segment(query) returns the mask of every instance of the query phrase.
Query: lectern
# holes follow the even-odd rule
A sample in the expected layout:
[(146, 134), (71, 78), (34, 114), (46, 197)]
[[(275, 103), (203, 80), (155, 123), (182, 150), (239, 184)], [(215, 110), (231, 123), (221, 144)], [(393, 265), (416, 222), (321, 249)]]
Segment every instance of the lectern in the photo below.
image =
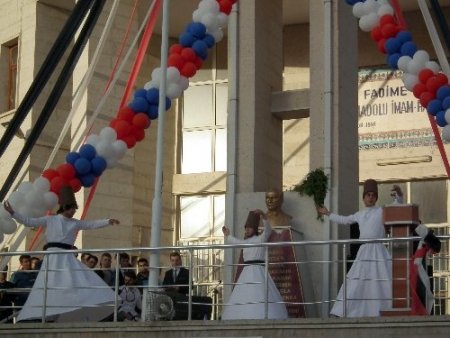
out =
[[(409, 315), (411, 309), (410, 304), (409, 271), (409, 265), (410, 259), (413, 253), (413, 249), (412, 242), (392, 242), (391, 249), (392, 256), (393, 296), (393, 309), (386, 311), (382, 311), (381, 315), (386, 316)], [(384, 222), (386, 231), (392, 238), (407, 237), (411, 237), (415, 228), (419, 223), (418, 206), (414, 204), (394, 204), (390, 205), (386, 205), (383, 209)]]

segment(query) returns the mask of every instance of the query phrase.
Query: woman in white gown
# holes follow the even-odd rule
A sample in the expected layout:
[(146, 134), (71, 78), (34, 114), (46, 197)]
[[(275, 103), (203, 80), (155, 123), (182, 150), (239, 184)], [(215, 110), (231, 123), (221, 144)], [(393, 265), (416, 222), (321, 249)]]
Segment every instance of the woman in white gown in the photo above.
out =
[[(115, 294), (109, 286), (93, 271), (77, 260), (73, 253), (59, 254), (45, 255), (42, 266), (34, 285), (17, 319), (19, 321), (41, 319), (45, 311), (46, 320), (53, 321), (99, 321), (112, 314)], [(44, 248), (48, 251), (52, 251), (64, 249), (72, 249), (79, 230), (84, 230), (100, 228), (109, 225), (119, 224), (118, 220), (108, 219), (93, 221), (81, 221), (73, 218), (77, 207), (76, 201), (71, 188), (62, 188), (60, 199), (61, 205), (57, 215), (47, 216), (36, 218), (29, 218), (14, 211), (8, 201), (4, 201), (4, 206), (14, 219), (26, 226), (31, 227), (44, 226), (47, 243)], [(47, 278), (47, 289), (45, 294), (44, 286)], [(47, 277), (45, 271), (48, 265)]]
[[(266, 249), (263, 247), (251, 247), (243, 249), (243, 257), (245, 265), (228, 301), (224, 308), (222, 315), (222, 320), (239, 319), (265, 319), (265, 301), (266, 297), (264, 284), (265, 278), (265, 271), (264, 262)], [(223, 231), (227, 244), (265, 243), (273, 230), (270, 225), (265, 214), (260, 210), (250, 211), (245, 227), (245, 240), (240, 240), (230, 235), (230, 231), (227, 227), (223, 227)], [(286, 308), (278, 289), (269, 274), (267, 282), (268, 284), (268, 319), (284, 319), (289, 317)], [(263, 220), (265, 230), (258, 236), (258, 227), (260, 220), (260, 216)]]
[[(380, 316), (380, 310), (389, 310), (392, 306), (392, 259), (387, 249), (383, 243), (368, 243), (362, 245), (359, 249), (356, 257), (346, 277), (346, 312), (344, 315), (344, 306), (343, 297), (344, 290), (342, 286), (337, 296), (337, 300), (330, 313), (331, 315), (341, 317), (359, 317)], [(360, 239), (375, 239), (385, 237), (385, 231), (383, 221), (382, 208), (375, 206), (378, 196), (378, 191), (376, 181), (369, 179), (364, 183), (363, 200), (366, 208), (352, 215), (346, 216), (342, 216), (331, 213), (324, 207), (317, 207), (318, 212), (323, 215), (329, 215), (331, 221), (341, 224), (347, 224), (358, 223), (360, 232)]]

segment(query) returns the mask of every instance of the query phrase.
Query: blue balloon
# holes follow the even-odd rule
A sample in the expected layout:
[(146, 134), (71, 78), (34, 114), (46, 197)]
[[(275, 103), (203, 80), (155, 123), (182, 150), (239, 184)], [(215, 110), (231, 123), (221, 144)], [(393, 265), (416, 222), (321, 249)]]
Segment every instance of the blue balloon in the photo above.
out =
[(199, 22), (191, 22), (187, 27), (187, 32), (191, 34), (195, 37), (202, 40), (206, 33), (206, 29), (207, 30), (205, 25)]
[(95, 176), (94, 175), (89, 173), (90, 174), (83, 175), (78, 177), (80, 181), (82, 186), (85, 187), (90, 187), (94, 184), (95, 180)]
[(149, 110), (148, 108), (147, 114), (151, 120), (153, 120), (157, 119), (159, 115), (158, 110), (158, 105), (150, 105)]
[(402, 45), (401, 43), (398, 39), (394, 38), (389, 38), (385, 43), (385, 47), (386, 51), (388, 54), (392, 54), (397, 53), (400, 49)]
[(76, 152), (69, 152), (66, 156), (66, 162), (70, 164), (74, 165), (75, 161), (79, 158), (80, 158), (80, 154)]
[(169, 110), (171, 107), (171, 103), (172, 105), (171, 99), (168, 97), (166, 97), (165, 102), (165, 106), (166, 110)]
[(402, 42), (400, 43), (402, 44), (409, 41), (412, 41), (412, 34), (408, 31), (400, 31), (397, 35), (396, 37), (398, 41)]
[[(159, 89), (157, 88), (151, 88), (147, 90), (147, 93), (146, 98), (149, 104), (152, 105), (158, 104), (159, 100)], [(147, 109), (148, 111), (148, 108)]]
[(208, 47), (206, 43), (202, 40), (196, 40), (192, 46), (193, 51), (194, 50), (196, 54), (204, 60), (207, 58), (208, 51)]
[(447, 121), (445, 119), (445, 111), (439, 111), (436, 115), (436, 123), (441, 127), (445, 127), (447, 125)]
[(141, 97), (145, 98), (147, 93), (147, 90), (143, 88), (139, 88), (141, 89), (137, 89), (134, 93), (134, 98)]
[(95, 147), (90, 144), (85, 144), (81, 146), (79, 152), (81, 157), (86, 159), (90, 160), (96, 156), (96, 151)]
[(203, 39), (203, 43), (204, 41), (208, 47), (208, 48), (212, 48), (213, 47), (215, 43), (215, 39), (212, 35), (208, 34), (207, 33)]
[(149, 104), (145, 98), (141, 97), (135, 97), (127, 106), (135, 112), (145, 112), (148, 108)]
[(103, 157), (97, 156), (91, 160), (91, 167), (92, 167), (91, 171), (93, 175), (97, 177), (101, 175), (106, 168), (107, 167), (107, 163), (105, 159)]
[(433, 99), (428, 103), (427, 108), (428, 113), (429, 113), (435, 116), (437, 113), (443, 109), (442, 105), (442, 101), (438, 99)]
[(415, 53), (417, 50), (417, 48), (414, 42), (410, 41), (406, 41), (401, 47), (400, 51), (403, 57), (404, 55), (408, 56), (413, 57)]
[(443, 85), (437, 90), (436, 97), (441, 100), (443, 101), (445, 98), (450, 96), (450, 86), (448, 85)]
[(88, 173), (91, 171), (91, 161), (83, 157), (80, 157), (79, 159), (75, 161), (74, 166), (77, 173), (77, 177), (79, 177)]
[(446, 110), (450, 108), (450, 97), (446, 97), (442, 102), (443, 109)]
[(352, 5), (353, 5), (359, 2), (363, 2), (365, 0), (346, 0), (347, 4)]
[(396, 69), (398, 69), (398, 61), (402, 54), (396, 53), (392, 54), (387, 56), (388, 61), (387, 62), (391, 68)]
[(191, 47), (192, 45), (196, 40), (196, 39), (192, 34), (188, 32), (185, 32), (181, 34), (179, 38), (179, 43), (184, 47)]

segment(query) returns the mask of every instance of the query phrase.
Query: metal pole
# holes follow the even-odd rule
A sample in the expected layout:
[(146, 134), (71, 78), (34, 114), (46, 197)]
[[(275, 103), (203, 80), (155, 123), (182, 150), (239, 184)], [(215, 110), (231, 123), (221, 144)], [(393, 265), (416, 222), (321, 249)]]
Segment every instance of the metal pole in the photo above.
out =
[(343, 317), (346, 317), (347, 315), (347, 283), (346, 266), (347, 262), (346, 255), (346, 244), (344, 244), (343, 247), (343, 265), (342, 270), (344, 278), (343, 279)]
[(193, 286), (192, 283), (193, 263), (193, 250), (191, 249), (189, 249), (189, 266), (189, 285), (188, 304), (188, 320), (192, 320), (192, 290)]
[(116, 256), (116, 261), (115, 280), (115, 284), (114, 282), (115, 287), (114, 291), (115, 295), (114, 304), (114, 316), (113, 321), (116, 322), (117, 322), (118, 312), (118, 303), (119, 287), (119, 283), (120, 263), (120, 255), (117, 251)]
[(44, 269), (44, 283), (43, 298), (42, 313), (42, 317), (41, 319), (42, 323), (45, 323), (46, 313), (47, 300), (47, 296), (48, 286), (47, 288), (48, 280), (48, 275), (49, 259), (49, 255), (46, 255), (45, 265)]
[[(169, 12), (170, 0), (164, 0), (163, 5), (162, 32), (160, 73), (161, 75), (160, 83), (159, 94), (158, 120), (155, 175), (155, 190), (152, 206), (152, 217), (150, 243), (150, 247), (156, 248), (160, 246), (161, 230), (161, 222), (162, 202), (161, 198), (163, 181), (163, 156), (164, 152), (163, 148), (164, 132), (164, 121), (166, 93), (166, 83), (169, 29)], [(149, 286), (154, 288), (158, 286), (158, 282), (160, 261), (160, 253), (151, 251), (149, 264), (150, 262)]]
[(268, 288), (269, 268), (269, 250), (267, 246), (265, 248), (265, 275), (264, 284), (265, 304), (265, 319), (268, 319), (268, 305), (269, 307), (268, 300)]

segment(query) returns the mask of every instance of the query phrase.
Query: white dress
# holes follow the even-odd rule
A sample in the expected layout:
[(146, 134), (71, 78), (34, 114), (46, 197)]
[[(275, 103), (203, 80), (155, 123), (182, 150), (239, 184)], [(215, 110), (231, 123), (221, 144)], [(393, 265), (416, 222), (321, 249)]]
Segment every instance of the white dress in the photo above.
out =
[[(62, 322), (63, 321), (98, 321), (113, 313), (114, 299), (115, 295), (111, 288), (93, 271), (77, 260), (73, 253), (45, 255), (38, 276), (26, 302), (18, 316), (17, 321), (41, 319), (43, 314), (45, 274), (45, 268), (48, 263), (46, 305), (45, 314), (47, 320)], [(37, 218), (29, 218), (18, 213), (14, 213), (13, 218), (24, 225), (31, 227), (41, 226), (45, 227), (45, 233), (47, 241), (73, 245), (78, 231), (103, 227), (109, 225), (109, 220), (85, 221), (66, 218), (62, 214)], [(47, 251), (63, 250), (63, 249), (51, 247)]]
[[(380, 310), (389, 310), (392, 306), (392, 259), (387, 249), (383, 243), (371, 243), (361, 245), (351, 268), (347, 274), (346, 311), (346, 317), (359, 317), (380, 316)], [(382, 208), (378, 207), (370, 207), (349, 216), (341, 216), (334, 214), (330, 214), (330, 220), (340, 224), (350, 224), (358, 222), (360, 231), (360, 239), (373, 239), (385, 237), (385, 231), (382, 219)], [(342, 286), (338, 294), (336, 302), (331, 311), (331, 314), (340, 317), (344, 317), (343, 306), (343, 295), (344, 291)]]
[[(265, 290), (264, 286), (265, 274), (265, 269), (263, 264), (251, 264), (244, 267), (228, 301), (224, 308), (222, 315), (222, 320), (239, 319), (265, 319)], [(285, 319), (289, 317), (284, 303), (278, 289), (269, 274), (268, 279), (268, 319)], [(264, 229), (263, 234), (242, 240), (238, 239), (230, 235), (226, 239), (226, 244), (232, 244), (263, 243), (267, 241), (272, 231), (270, 224), (264, 220)], [(244, 262), (265, 260), (265, 247), (252, 247), (243, 249), (243, 256)]]

